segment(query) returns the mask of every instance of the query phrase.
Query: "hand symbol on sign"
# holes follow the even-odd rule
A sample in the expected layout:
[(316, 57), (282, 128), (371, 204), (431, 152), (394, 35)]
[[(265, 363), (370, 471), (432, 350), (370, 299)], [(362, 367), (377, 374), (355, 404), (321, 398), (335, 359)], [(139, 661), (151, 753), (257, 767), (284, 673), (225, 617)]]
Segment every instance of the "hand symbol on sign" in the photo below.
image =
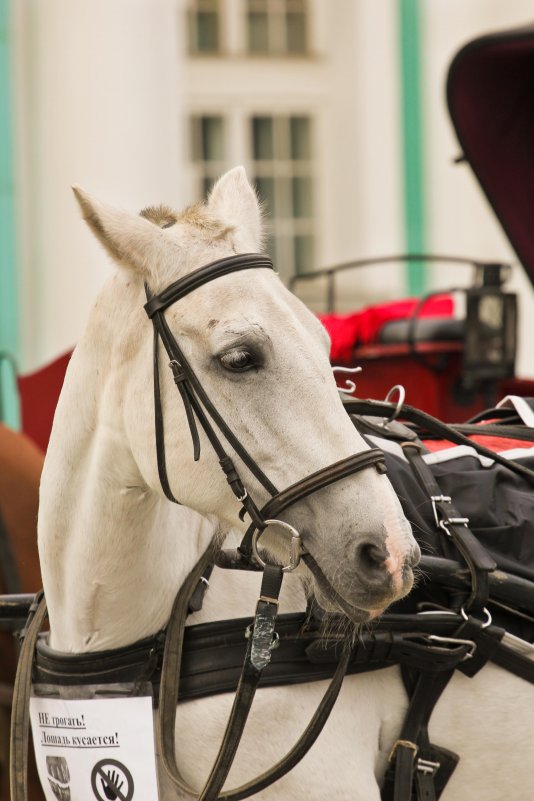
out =
[[(106, 775), (107, 779), (101, 778), (103, 791), (107, 799), (111, 801), (115, 801), (118, 796), (115, 790), (119, 791), (123, 784), (122, 779), (119, 783), (119, 775), (114, 771), (109, 771)], [(113, 787), (109, 786), (113, 784)]]

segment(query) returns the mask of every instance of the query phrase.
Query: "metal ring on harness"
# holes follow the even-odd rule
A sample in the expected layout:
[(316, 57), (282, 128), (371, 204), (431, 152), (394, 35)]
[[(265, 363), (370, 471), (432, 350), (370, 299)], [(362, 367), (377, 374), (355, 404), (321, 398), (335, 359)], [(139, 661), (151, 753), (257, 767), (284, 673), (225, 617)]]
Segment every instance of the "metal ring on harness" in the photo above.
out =
[[(483, 610), (486, 616), (486, 618), (480, 627), (483, 629), (488, 628), (492, 623), (492, 618), (491, 614), (488, 609), (485, 606)], [(465, 610), (463, 606), (461, 607), (460, 612), (462, 618), (466, 621), (468, 621), (469, 617)]]
[(261, 535), (269, 525), (277, 525), (285, 529), (291, 533), (290, 552), (290, 563), (282, 568), (282, 572), (286, 573), (291, 572), (297, 567), (304, 549), (299, 532), (291, 525), (283, 521), (276, 519), (268, 519), (263, 522), (265, 522), (265, 528), (255, 531), (252, 538), (252, 551), (255, 558), (261, 567), (265, 567), (267, 563), (262, 558), (259, 554), (257, 545), (258, 540)]
[[(332, 366), (332, 372), (334, 373), (334, 377), (336, 373), (341, 373), (346, 376), (358, 373), (362, 371), (362, 367), (359, 366), (352, 368), (345, 367), (341, 366)], [(342, 393), (351, 394), (356, 391), (356, 383), (349, 378), (345, 378), (345, 383), (342, 387), (338, 385), (338, 391)]]
[(383, 421), (382, 427), (387, 428), (388, 424), (394, 421), (399, 415), (404, 405), (406, 394), (405, 389), (403, 385), (397, 384), (392, 387), (387, 394), (384, 402), (387, 403), (391, 402), (392, 395), (397, 391), (399, 396), (397, 403), (392, 415), (388, 419)]

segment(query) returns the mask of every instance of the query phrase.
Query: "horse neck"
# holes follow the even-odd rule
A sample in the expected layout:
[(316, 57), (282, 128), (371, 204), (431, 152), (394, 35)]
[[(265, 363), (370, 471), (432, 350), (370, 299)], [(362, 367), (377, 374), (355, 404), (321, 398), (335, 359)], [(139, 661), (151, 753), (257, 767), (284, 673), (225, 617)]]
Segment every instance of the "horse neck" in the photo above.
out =
[[(118, 647), (156, 632), (167, 622), (176, 592), (217, 531), (216, 519), (208, 519), (188, 508), (172, 504), (146, 485), (133, 455), (124, 422), (124, 371), (132, 370), (140, 348), (138, 332), (143, 316), (141, 291), (120, 275), (114, 277), (96, 304), (85, 333), (71, 359), (55, 417), (41, 483), (39, 518), (39, 546), (43, 579), (49, 609), (52, 646), (60, 650), (78, 652)], [(238, 577), (221, 570), (215, 579), (218, 593), (210, 593), (203, 610), (192, 622), (251, 614), (258, 591), (257, 577)], [(303, 596), (299, 581), (289, 582), (284, 609), (302, 608)], [(140, 361), (150, 363), (148, 351)], [(117, 307), (116, 294), (125, 300)], [(114, 283), (121, 281), (120, 294)]]
[[(39, 518), (39, 546), (44, 585), (49, 609), (53, 647), (67, 651), (98, 650), (122, 645), (157, 631), (166, 622), (176, 591), (216, 531), (214, 523), (188, 509), (170, 504), (146, 486), (133, 457), (125, 429), (122, 398), (123, 387), (111, 356), (118, 331), (125, 325), (134, 325), (139, 321), (128, 322), (128, 313), (116, 309), (110, 314), (105, 291), (97, 303), (86, 331), (73, 355), (57, 410), (42, 478)], [(134, 354), (126, 352), (125, 360), (136, 358)]]

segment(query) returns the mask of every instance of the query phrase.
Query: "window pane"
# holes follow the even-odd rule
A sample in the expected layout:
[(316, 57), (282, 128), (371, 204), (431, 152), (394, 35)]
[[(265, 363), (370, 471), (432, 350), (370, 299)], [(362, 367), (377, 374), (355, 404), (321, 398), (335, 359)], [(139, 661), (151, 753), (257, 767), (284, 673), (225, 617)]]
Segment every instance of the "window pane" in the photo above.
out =
[(219, 25), (218, 14), (215, 12), (199, 12), (197, 15), (197, 48), (198, 52), (218, 52), (219, 48)]
[(271, 160), (273, 157), (273, 120), (269, 117), (254, 117), (252, 121), (252, 147), (254, 160)]
[(220, 117), (201, 117), (201, 160), (208, 161), (219, 161), (224, 159), (224, 130), (223, 119)]
[(275, 267), (281, 276), (286, 278), (293, 274), (295, 269), (294, 260), (294, 244), (290, 235), (280, 234), (276, 238), (276, 254)]
[(255, 181), (256, 187), (260, 198), (263, 204), (265, 212), (269, 217), (274, 217), (276, 212), (275, 207), (274, 179), (271, 177), (264, 177), (256, 176)]
[(293, 217), (298, 218), (311, 218), (313, 205), (312, 198), (312, 182), (309, 176), (293, 177), (292, 181), (293, 209)]
[(249, 52), (258, 53), (267, 53), (269, 48), (268, 23), (268, 15), (265, 13), (252, 12), (248, 14), (248, 40)]
[(290, 117), (291, 158), (294, 160), (307, 160), (311, 158), (310, 128), (309, 119), (305, 117)]
[(277, 217), (280, 219), (291, 219), (293, 215), (292, 212), (292, 196), (291, 179), (288, 177), (277, 177), (276, 182), (276, 189)]
[(197, 14), (197, 46), (196, 48), (199, 53), (217, 53), (219, 49), (219, 21), (217, 13), (213, 11), (202, 11)]
[(290, 53), (303, 53), (307, 51), (306, 20), (304, 13), (287, 13), (286, 17), (287, 35), (287, 51)]
[(304, 235), (296, 235), (294, 241), (294, 250), (295, 272), (300, 273), (310, 271), (313, 269), (313, 239), (311, 234)]

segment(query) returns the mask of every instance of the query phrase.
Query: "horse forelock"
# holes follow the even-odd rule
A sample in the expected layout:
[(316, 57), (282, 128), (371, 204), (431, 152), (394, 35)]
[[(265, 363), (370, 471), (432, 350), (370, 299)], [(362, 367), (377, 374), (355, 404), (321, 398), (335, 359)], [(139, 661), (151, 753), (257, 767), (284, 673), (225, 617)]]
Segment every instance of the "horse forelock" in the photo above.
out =
[(214, 217), (207, 209), (203, 202), (186, 207), (182, 212), (178, 212), (163, 204), (147, 207), (141, 211), (139, 215), (161, 228), (170, 228), (177, 224), (183, 224), (190, 225), (209, 235), (212, 240), (222, 239), (234, 231), (234, 227)]

